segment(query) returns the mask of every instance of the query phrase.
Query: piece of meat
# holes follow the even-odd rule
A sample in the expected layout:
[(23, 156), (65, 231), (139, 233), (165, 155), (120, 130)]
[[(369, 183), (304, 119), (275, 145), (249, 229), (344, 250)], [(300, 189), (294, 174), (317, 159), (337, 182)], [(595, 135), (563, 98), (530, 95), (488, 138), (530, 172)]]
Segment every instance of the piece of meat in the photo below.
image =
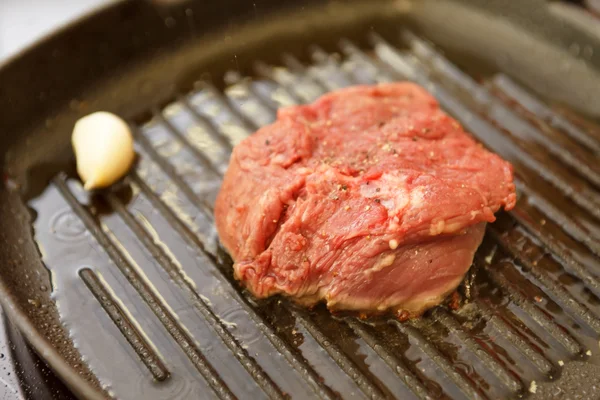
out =
[(216, 223), (222, 242), (234, 259), (235, 276), (258, 298), (280, 293), (308, 305), (324, 300), (330, 309), (407, 313), (414, 316), (439, 303), (457, 287), (470, 266), (485, 231), (485, 223), (494, 221), (494, 212), (501, 208), (512, 209), (516, 200), (511, 165), (475, 142), (456, 121), (441, 111), (435, 99), (419, 86), (409, 83), (394, 83), (343, 89), (324, 96), (311, 105), (291, 107), (279, 111), (277, 121), (246, 139), (235, 148), (215, 208)]

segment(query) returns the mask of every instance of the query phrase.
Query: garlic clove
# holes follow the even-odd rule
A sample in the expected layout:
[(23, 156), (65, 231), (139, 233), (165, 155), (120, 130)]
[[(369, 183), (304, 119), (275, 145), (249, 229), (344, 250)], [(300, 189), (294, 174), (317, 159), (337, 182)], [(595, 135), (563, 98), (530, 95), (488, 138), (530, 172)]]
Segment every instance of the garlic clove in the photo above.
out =
[(127, 123), (116, 115), (106, 112), (96, 112), (82, 118), (76, 122), (72, 136), (72, 144), (76, 158), (77, 166), (77, 171), (84, 184), (86, 191), (110, 186), (124, 176), (130, 168), (135, 158), (132, 133)]

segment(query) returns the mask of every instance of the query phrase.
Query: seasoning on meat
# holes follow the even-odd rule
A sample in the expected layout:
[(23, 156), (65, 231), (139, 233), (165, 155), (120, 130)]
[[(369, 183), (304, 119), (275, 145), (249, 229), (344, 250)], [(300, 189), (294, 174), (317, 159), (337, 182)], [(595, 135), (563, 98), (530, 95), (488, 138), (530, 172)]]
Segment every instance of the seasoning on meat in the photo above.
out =
[(419, 86), (409, 83), (394, 83), (343, 89), (324, 96), (311, 105), (291, 107), (279, 111), (277, 121), (243, 141), (235, 148), (215, 208), (216, 222), (221, 241), (235, 259), (234, 274), (257, 298), (281, 293), (307, 306), (323, 300), (330, 309), (376, 312), (388, 311), (412, 317), (439, 303), (458, 286), (471, 264), (485, 231), (485, 223), (494, 221), (494, 213), (501, 208), (512, 209), (516, 200), (511, 165), (475, 142), (456, 121), (441, 111), (435, 99)]

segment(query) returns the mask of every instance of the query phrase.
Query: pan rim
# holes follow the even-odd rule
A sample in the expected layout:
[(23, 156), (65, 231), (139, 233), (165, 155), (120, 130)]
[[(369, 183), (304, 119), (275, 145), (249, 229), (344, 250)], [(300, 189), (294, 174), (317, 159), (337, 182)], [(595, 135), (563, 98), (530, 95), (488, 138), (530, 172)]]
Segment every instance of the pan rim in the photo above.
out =
[(36, 352), (78, 398), (94, 400), (100, 400), (104, 398), (100, 391), (79, 375), (61, 356), (58, 352), (46, 338), (38, 332), (23, 310), (21, 310), (10, 291), (4, 282), (0, 281), (0, 304), (11, 322), (14, 323), (30, 345), (34, 348)]

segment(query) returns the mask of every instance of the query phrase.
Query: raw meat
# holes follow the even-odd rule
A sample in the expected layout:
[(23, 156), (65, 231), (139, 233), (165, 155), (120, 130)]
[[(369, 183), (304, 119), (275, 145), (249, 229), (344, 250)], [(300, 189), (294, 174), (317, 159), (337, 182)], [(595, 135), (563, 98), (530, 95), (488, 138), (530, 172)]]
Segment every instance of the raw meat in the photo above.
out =
[(435, 99), (419, 86), (408, 82), (372, 86), (358, 86), (327, 94), (311, 105), (286, 108), (279, 111), (277, 121), (246, 139), (235, 148), (215, 208), (216, 222), (221, 240), (234, 259), (234, 275), (258, 298), (281, 293), (309, 306), (323, 300), (330, 309), (384, 312), (391, 311), (414, 316), (439, 303), (458, 286), (472, 262), (473, 256), (483, 237), (486, 222), (494, 221), (494, 213), (501, 208), (512, 209), (516, 200), (511, 165), (473, 140), (456, 121), (441, 111)]

